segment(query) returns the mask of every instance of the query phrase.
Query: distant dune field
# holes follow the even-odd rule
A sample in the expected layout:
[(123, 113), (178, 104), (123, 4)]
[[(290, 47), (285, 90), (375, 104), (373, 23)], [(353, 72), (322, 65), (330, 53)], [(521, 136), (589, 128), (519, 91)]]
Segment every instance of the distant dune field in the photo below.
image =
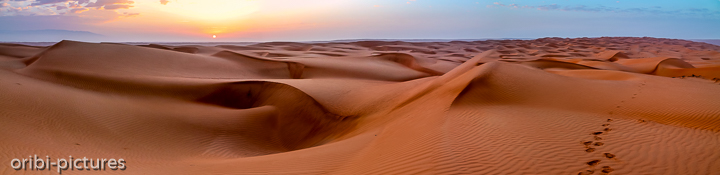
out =
[[(429, 42), (371, 41), (312, 43), (275, 42), (246, 45), (224, 45), (212, 46), (190, 45), (175, 46), (158, 44), (136, 45), (63, 41), (47, 47), (0, 43), (0, 174), (32, 174), (31, 170), (13, 170), (10, 160), (34, 155), (55, 157), (122, 158), (127, 161), (125, 170), (64, 170), (68, 174), (124, 173), (135, 174), (715, 174), (720, 172), (720, 46), (705, 43), (673, 39), (604, 37), (595, 38)], [(54, 169), (42, 173), (56, 174)]]

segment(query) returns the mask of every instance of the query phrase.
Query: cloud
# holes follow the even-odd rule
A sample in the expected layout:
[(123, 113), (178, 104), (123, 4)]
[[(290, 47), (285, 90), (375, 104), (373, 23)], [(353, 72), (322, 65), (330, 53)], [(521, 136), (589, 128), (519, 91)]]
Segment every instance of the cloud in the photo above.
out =
[(592, 12), (602, 12), (617, 11), (618, 9), (609, 8), (602, 6), (594, 7), (590, 7), (583, 5), (579, 5), (575, 6), (567, 6), (561, 9), (564, 11), (573, 11)]
[(124, 12), (122, 16), (123, 17), (132, 17), (140, 15), (140, 13), (132, 13)]
[(89, 0), (80, 0), (76, 1), (72, 2), (72, 1), (69, 3), (68, 4), (70, 8), (80, 8), (89, 3)]
[(94, 7), (97, 9), (115, 10), (116, 9), (127, 9), (134, 6), (129, 5), (134, 3), (134, 1), (126, 0), (97, 0), (97, 2), (92, 2), (88, 3), (85, 7)]
[(117, 10), (133, 8), (134, 0), (53, 0), (0, 0), (0, 16), (55, 16), (70, 15), (82, 13), (89, 11), (98, 10), (107, 11), (106, 17), (97, 17), (97, 15), (102, 13), (95, 13), (86, 17), (95, 18), (114, 18), (128, 16), (137, 16), (129, 12), (126, 14), (117, 11)]
[(109, 4), (111, 5), (106, 5), (102, 8), (108, 10), (124, 9), (128, 9), (134, 6), (122, 4)]
[(32, 6), (36, 6), (50, 4), (63, 3), (68, 2), (73, 0), (36, 0), (30, 5)]
[(129, 9), (133, 7), (134, 1), (130, 0), (97, 0), (93, 2), (90, 0), (0, 0), (0, 16), (14, 16), (37, 15), (61, 15), (81, 13), (88, 11), (92, 8), (99, 10), (115, 11), (119, 15), (122, 15), (115, 10), (124, 9)]
[(74, 8), (76, 9), (71, 9), (70, 12), (73, 13), (80, 13), (90, 10), (87, 8)]
[(662, 8), (658, 6), (652, 6), (648, 8), (618, 8), (608, 7), (600, 5), (591, 7), (583, 5), (569, 6), (561, 6), (557, 4), (546, 5), (532, 6), (520, 6), (516, 4), (511, 4), (507, 5), (499, 2), (495, 2), (491, 5), (487, 5), (486, 8), (495, 8), (502, 7), (513, 8), (534, 9), (542, 11), (564, 11), (587, 12), (603, 12), (626, 13), (644, 13), (658, 15), (682, 15), (695, 16), (699, 15), (706, 16), (716, 16), (720, 17), (720, 11), (712, 11), (706, 8), (692, 8), (681, 10), (662, 10)]
[(162, 5), (166, 5), (169, 1), (170, 0), (160, 0), (160, 2)]
[(513, 3), (513, 4), (506, 5), (499, 2), (494, 2), (493, 4), (497, 6), (506, 7), (514, 8), (518, 8), (518, 5)]
[(52, 28), (59, 29), (66, 28), (70, 26), (81, 28), (89, 28), (93, 26), (92, 24), (99, 23), (109, 20), (106, 18), (85, 18), (77, 16), (69, 15), (54, 15), (52, 16), (0, 16), (0, 24), (13, 24), (11, 25), (4, 25), (0, 26), (0, 30), (36, 30)]
[(29, 6), (30, 2), (18, 1), (14, 1), (0, 0), (1, 4), (0, 11), (0, 16), (7, 16), (30, 15), (55, 15), (59, 14), (56, 9), (56, 5), (50, 6)]
[[(547, 5), (537, 6), (537, 10), (541, 10), (546, 11), (551, 10), (555, 10), (559, 9), (558, 5), (556, 4), (550, 4), (552, 5)], [(530, 6), (526, 6), (530, 8), (534, 8), (536, 7)]]
[(710, 12), (710, 10), (705, 8), (691, 8), (688, 10), (695, 12)]

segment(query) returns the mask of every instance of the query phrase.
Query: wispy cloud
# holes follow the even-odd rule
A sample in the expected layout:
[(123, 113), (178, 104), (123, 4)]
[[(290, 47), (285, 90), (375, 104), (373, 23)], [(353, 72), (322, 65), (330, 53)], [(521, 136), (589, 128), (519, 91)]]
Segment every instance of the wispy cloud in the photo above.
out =
[(122, 16), (120, 17), (131, 17), (141, 15), (138, 13), (132, 13), (124, 12)]
[(90, 10), (87, 8), (75, 8), (69, 11), (72, 13), (80, 13)]
[(609, 7), (600, 5), (594, 6), (577, 5), (573, 6), (562, 6), (557, 4), (543, 5), (533, 6), (513, 4), (504, 4), (499, 2), (495, 2), (491, 5), (487, 5), (486, 7), (491, 8), (502, 8), (525, 9), (534, 9), (542, 11), (564, 11), (587, 12), (603, 12), (626, 13), (643, 13), (661, 15), (690, 15), (713, 16), (720, 16), (720, 11), (713, 11), (709, 9), (705, 8), (692, 8), (681, 10), (665, 10), (658, 6), (653, 6), (645, 8), (623, 8)]
[[(62, 3), (70, 1), (71, 0), (37, 0), (35, 1), (30, 5), (35, 6), (36, 6), (48, 4)], [(18, 0), (14, 0), (16, 1)]]
[[(99, 10), (108, 10), (113, 11), (121, 9), (129, 9), (133, 7), (134, 1), (128, 0), (99, 0), (92, 2), (89, 0), (9, 0), (3, 0), (4, 2), (0, 4), (0, 16), (35, 16), (58, 15), (64, 15), (82, 13), (88, 11), (92, 8)], [(118, 15), (123, 16), (121, 12), (116, 12)]]
[(120, 9), (127, 9), (134, 6), (130, 5), (135, 3), (133, 2), (135, 1), (125, 0), (97, 0), (97, 2), (92, 2), (87, 4), (85, 7), (94, 7), (98, 9), (105, 9), (109, 10)]

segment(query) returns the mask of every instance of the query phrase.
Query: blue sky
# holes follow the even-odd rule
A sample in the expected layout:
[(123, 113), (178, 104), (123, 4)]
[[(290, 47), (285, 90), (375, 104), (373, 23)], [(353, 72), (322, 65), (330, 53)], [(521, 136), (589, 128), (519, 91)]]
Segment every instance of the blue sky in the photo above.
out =
[[(300, 41), (346, 39), (460, 39), (564, 37), (641, 36), (689, 39), (720, 39), (720, 0), (696, 0), (680, 1), (658, 0), (587, 0), (583, 1), (559, 0), (407, 0), (170, 0), (0, 0), (0, 41), (31, 41), (67, 39), (94, 41), (116, 41), (120, 42), (137, 41), (158, 42), (199, 41)], [(22, 31), (48, 29), (86, 31), (102, 35), (83, 38), (74, 35), (37, 37), (23, 36)], [(213, 40), (212, 35), (219, 36)]]

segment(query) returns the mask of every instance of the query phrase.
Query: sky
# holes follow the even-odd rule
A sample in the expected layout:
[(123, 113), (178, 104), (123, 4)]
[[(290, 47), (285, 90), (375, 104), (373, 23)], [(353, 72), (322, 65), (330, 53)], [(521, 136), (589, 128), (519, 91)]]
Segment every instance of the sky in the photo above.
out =
[(506, 0), (0, 0), (0, 41), (28, 42), (33, 41), (57, 41), (64, 39), (87, 41), (132, 42), (255, 42), (278, 41), (321, 41), (343, 39), (470, 39), (503, 38), (582, 37), (620, 36), (651, 37), (689, 39), (720, 39), (720, 0)]

